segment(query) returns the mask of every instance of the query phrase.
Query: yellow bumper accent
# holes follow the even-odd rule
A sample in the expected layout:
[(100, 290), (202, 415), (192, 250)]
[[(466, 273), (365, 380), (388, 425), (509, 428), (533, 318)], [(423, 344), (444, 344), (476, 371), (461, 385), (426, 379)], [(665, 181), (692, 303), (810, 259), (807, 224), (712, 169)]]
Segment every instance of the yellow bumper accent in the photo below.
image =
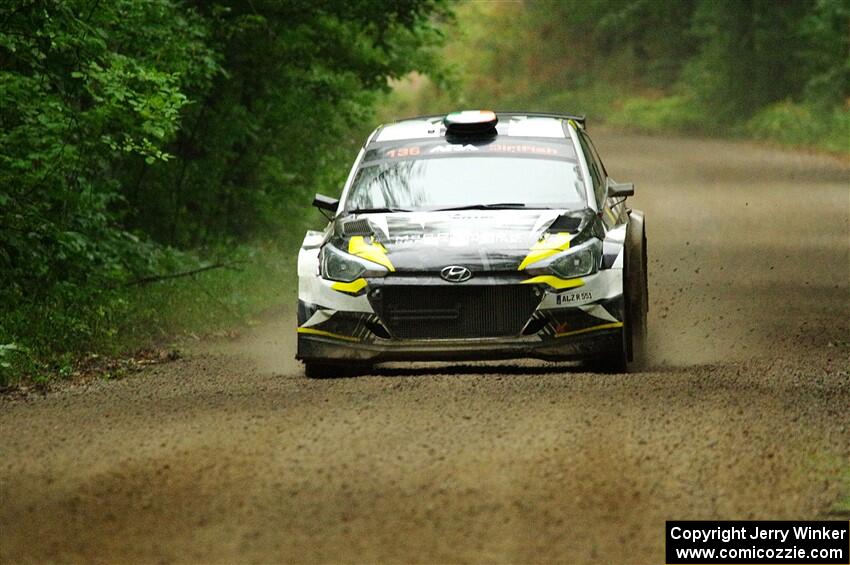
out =
[(358, 294), (361, 290), (367, 286), (367, 282), (365, 278), (360, 278), (348, 283), (342, 282), (334, 282), (331, 286), (331, 288), (338, 291), (347, 293), (352, 294)]
[(568, 249), (572, 238), (571, 234), (563, 232), (553, 234), (548, 234), (542, 239), (536, 242), (530, 249), (528, 254), (518, 267), (518, 270), (523, 270), (529, 265)]
[(557, 338), (581, 334), (600, 330), (618, 328), (623, 327), (623, 322), (611, 322), (613, 323), (608, 323), (590, 327), (572, 331), (555, 334), (556, 339)]
[(359, 341), (359, 339), (351, 336), (347, 336), (308, 327), (299, 327), (297, 330), (298, 333), (318, 335), (320, 336), (329, 337), (340, 339), (348, 341)]
[(582, 278), (564, 279), (551, 275), (541, 275), (522, 281), (522, 284), (546, 284), (555, 289), (559, 290), (583, 286), (584, 282)]
[(379, 242), (374, 241), (374, 237), (370, 237), (369, 243), (363, 236), (352, 236), (349, 241), (348, 252), (351, 254), (384, 266), (390, 271), (396, 270), (386, 254), (386, 248)]

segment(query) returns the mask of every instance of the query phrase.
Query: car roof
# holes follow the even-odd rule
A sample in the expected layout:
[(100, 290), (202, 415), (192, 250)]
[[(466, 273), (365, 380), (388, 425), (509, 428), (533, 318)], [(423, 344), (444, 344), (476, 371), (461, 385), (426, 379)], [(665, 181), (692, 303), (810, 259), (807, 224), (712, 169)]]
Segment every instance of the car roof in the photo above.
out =
[[(499, 120), (496, 130), (498, 135), (512, 137), (529, 137), (563, 139), (569, 139), (569, 133), (565, 126), (570, 119), (579, 127), (584, 127), (584, 117), (565, 114), (551, 114), (527, 112), (495, 112)], [(446, 129), (443, 121), (447, 114), (434, 114), (436, 115), (421, 116), (405, 119), (379, 127), (370, 138), (370, 142), (396, 141), (410, 139), (437, 138), (445, 135)]]

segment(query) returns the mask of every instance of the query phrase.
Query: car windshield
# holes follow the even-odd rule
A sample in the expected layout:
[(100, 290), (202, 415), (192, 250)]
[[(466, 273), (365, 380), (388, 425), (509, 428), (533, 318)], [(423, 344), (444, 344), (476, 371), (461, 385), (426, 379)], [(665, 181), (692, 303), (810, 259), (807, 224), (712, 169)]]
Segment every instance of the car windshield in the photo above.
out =
[(345, 211), (401, 209), (409, 211), (482, 206), (514, 208), (557, 208), (574, 209), (586, 207), (585, 191), (577, 163), (571, 160), (553, 160), (537, 158), (465, 155), (437, 158), (366, 163), (357, 173), (345, 203)]

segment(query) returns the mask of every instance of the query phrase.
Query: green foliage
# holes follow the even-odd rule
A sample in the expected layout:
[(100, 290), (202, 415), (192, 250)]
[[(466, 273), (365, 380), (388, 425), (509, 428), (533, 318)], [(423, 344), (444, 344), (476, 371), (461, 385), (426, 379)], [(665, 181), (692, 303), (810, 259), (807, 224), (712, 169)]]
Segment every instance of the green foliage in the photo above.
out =
[[(424, 113), (458, 107), (524, 108), (588, 114), (592, 124), (604, 121), (621, 126), (653, 131), (670, 130), (729, 135), (750, 135), (784, 143), (808, 145), (845, 153), (850, 150), (845, 116), (850, 94), (850, 7), (846, 0), (777, 1), (769, 0), (537, 0), (518, 3), (464, 4), (457, 9), (458, 22), (444, 53), (457, 67), (458, 87), (451, 91), (420, 80), (400, 85), (400, 95), (389, 101), (390, 113)], [(792, 124), (795, 113), (804, 115), (805, 120)]]
[(624, 99), (608, 117), (607, 122), (614, 125), (648, 131), (671, 131), (692, 132), (704, 130), (711, 119), (703, 107), (687, 97), (679, 95), (656, 98), (639, 97)]
[(123, 349), (131, 349), (186, 333), (225, 329), (258, 315), (273, 306), (293, 307), (297, 298), (295, 280), (293, 275), (302, 232), (294, 230), (270, 240), (255, 241), (248, 245), (227, 246), (221, 250), (219, 257), (226, 257), (229, 266), (200, 273), (196, 275), (162, 281), (155, 284), (125, 289), (119, 294), (123, 309), (114, 326), (116, 338), (107, 341), (108, 351), (118, 352)]
[[(117, 225), (115, 210), (122, 202), (121, 185), (115, 173), (126, 160), (136, 158), (150, 162), (167, 160), (167, 145), (179, 127), (180, 111), (188, 102), (180, 81), (210, 81), (214, 67), (200, 74), (187, 72), (185, 61), (197, 53), (192, 41), (181, 43), (184, 38), (205, 35), (204, 27), (197, 18), (180, 18), (177, 4), (165, 0), (109, 2), (95, 10), (84, 10), (88, 3), (25, 2), (3, 10), (4, 25), (0, 34), (0, 100), (0, 205), (0, 287), (7, 301), (41, 300), (60, 286), (64, 296), (72, 286), (98, 286), (126, 279), (148, 264), (151, 248)], [(166, 52), (145, 45), (156, 40), (182, 46)], [(153, 30), (129, 26), (147, 21)], [(200, 55), (212, 56), (209, 48)]]
[(318, 188), (331, 193), (340, 185), (378, 93), (386, 90), (387, 80), (417, 70), (439, 75), (436, 48), (442, 37), (434, 22), (449, 15), (440, 0), (402, 1), (385, 4), (307, 0), (197, 3), (186, 0), (17, 0), (0, 6), (0, 345), (0, 383), (14, 370), (30, 372), (64, 355), (121, 342), (123, 335), (142, 332), (129, 321), (151, 318), (135, 307), (146, 299), (126, 290), (125, 284), (142, 277), (194, 268), (207, 250), (303, 227), (310, 193)]
[(762, 106), (802, 92), (806, 79), (800, 59), (801, 41), (797, 31), (810, 6), (804, 2), (774, 2), (767, 0), (753, 0), (746, 2), (735, 0), (718, 0), (698, 3), (691, 26), (700, 41), (699, 53), (686, 67), (682, 81), (696, 94), (697, 100), (719, 120), (733, 122), (752, 115)]
[(807, 73), (808, 79), (805, 86), (804, 99), (824, 107), (832, 107), (846, 102), (850, 83), (850, 35), (847, 30), (850, 23), (850, 3), (843, 0), (817, 0), (802, 20), (799, 35), (805, 40), (799, 57)]
[(400, 76), (412, 70), (434, 70), (435, 50), (428, 48), (441, 37), (426, 17), (437, 7), (431, 2), (400, 2), (389, 6), (366, 3), (279, 2), (271, 0), (217, 6), (210, 14), (213, 36), (227, 73), (218, 76), (209, 92), (185, 113), (185, 126), (172, 148), (178, 159), (166, 166), (150, 167), (140, 163), (126, 170), (125, 185), (137, 187), (127, 195), (128, 205), (134, 212), (134, 225), (145, 226), (160, 242), (189, 247), (229, 237), (244, 238), (280, 224), (292, 210), (298, 210), (317, 186), (328, 193), (338, 191), (355, 149), (351, 129), (369, 121), (376, 92), (386, 89), (387, 79)]
[(753, 137), (791, 146), (801, 145), (817, 147), (836, 153), (850, 153), (850, 108), (840, 108), (824, 109), (818, 106), (807, 106), (786, 101), (769, 106), (761, 110), (746, 123), (747, 130)]

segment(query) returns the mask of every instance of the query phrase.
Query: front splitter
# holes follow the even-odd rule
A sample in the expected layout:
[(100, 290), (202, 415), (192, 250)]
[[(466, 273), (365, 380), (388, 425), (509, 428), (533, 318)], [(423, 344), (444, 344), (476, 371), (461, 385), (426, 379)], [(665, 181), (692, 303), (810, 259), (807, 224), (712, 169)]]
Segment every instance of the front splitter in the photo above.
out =
[(569, 361), (598, 358), (621, 351), (623, 341), (623, 328), (613, 328), (580, 335), (548, 339), (541, 341), (530, 341), (526, 338), (490, 340), (420, 340), (412, 341), (378, 340), (371, 342), (352, 342), (318, 335), (298, 334), (297, 359), (310, 362), (333, 363), (356, 362), (365, 364), (394, 361), (427, 361), (492, 360), (530, 358), (553, 361)]

